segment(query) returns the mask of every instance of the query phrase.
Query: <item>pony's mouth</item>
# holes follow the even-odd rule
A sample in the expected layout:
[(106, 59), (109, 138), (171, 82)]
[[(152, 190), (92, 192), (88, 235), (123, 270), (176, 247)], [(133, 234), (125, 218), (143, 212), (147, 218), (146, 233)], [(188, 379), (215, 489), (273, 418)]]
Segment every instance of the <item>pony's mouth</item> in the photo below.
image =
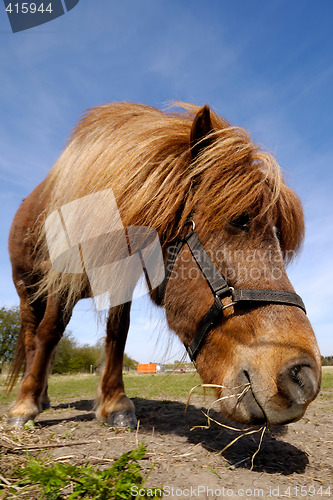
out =
[[(223, 415), (233, 422), (248, 425), (261, 425), (267, 423), (268, 420), (265, 411), (255, 395), (255, 391), (253, 387), (251, 379), (248, 372), (245, 370), (239, 374), (233, 390), (238, 389), (239, 394), (230, 393), (222, 398), (221, 411)], [(235, 400), (235, 395), (238, 398)]]
[(243, 373), (248, 382), (249, 386), (248, 395), (246, 403), (250, 412), (253, 416), (250, 423), (257, 424), (263, 424), (268, 422), (267, 416), (264, 409), (256, 397), (251, 380), (250, 376), (247, 370), (244, 370)]

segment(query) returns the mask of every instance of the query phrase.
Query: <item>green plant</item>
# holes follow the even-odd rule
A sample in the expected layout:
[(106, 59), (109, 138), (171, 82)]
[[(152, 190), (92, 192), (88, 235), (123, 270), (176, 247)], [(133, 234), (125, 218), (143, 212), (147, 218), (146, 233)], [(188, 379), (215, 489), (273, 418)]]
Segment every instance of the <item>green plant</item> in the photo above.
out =
[[(162, 498), (162, 490), (157, 488), (147, 490), (143, 488), (148, 475), (144, 478), (141, 473), (142, 469), (138, 461), (147, 453), (143, 442), (138, 448), (123, 454), (111, 467), (103, 470), (94, 468), (91, 464), (77, 465), (58, 462), (48, 465), (44, 464), (41, 460), (32, 458), (27, 465), (16, 473), (19, 480), (14, 486), (39, 485), (42, 491), (40, 499), (57, 500), (63, 499), (72, 500), (83, 498), (97, 500), (126, 500), (134, 498), (133, 491), (137, 492), (140, 487), (140, 498)], [(63, 492), (66, 488), (71, 489), (71, 493), (66, 494)]]

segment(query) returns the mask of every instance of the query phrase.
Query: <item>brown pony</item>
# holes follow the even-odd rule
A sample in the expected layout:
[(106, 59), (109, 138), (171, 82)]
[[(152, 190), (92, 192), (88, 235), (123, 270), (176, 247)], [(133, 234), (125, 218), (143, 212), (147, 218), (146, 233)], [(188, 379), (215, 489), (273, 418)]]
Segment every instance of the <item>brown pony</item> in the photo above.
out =
[[(22, 203), (14, 219), (9, 238), (9, 248), (15, 285), (19, 295), (22, 325), (11, 380), (12, 385), (24, 365), (24, 376), (18, 398), (10, 411), (9, 422), (19, 426), (33, 418), (50, 403), (47, 393), (47, 375), (52, 354), (70, 319), (72, 310), (79, 299), (92, 296), (87, 273), (61, 273), (51, 266), (45, 232), (45, 219), (49, 214), (74, 200), (109, 189), (113, 191), (123, 226), (148, 226), (158, 232), (165, 262), (171, 245), (188, 232), (190, 219), (195, 222), (197, 234), (216, 266), (234, 288), (247, 288), (294, 291), (283, 266), (300, 247), (304, 232), (303, 212), (297, 196), (285, 184), (278, 165), (272, 156), (253, 144), (245, 130), (232, 126), (207, 108), (181, 103), (182, 112), (164, 112), (139, 104), (115, 103), (89, 110), (74, 130), (67, 147), (46, 178)], [(196, 367), (204, 382), (220, 385), (216, 390), (221, 402), (221, 412), (233, 421), (254, 424), (266, 422), (276, 426), (300, 419), (309, 404), (318, 394), (321, 376), (320, 356), (313, 331), (305, 313), (299, 308), (283, 304), (229, 306), (210, 331), (196, 359)], [(162, 300), (156, 290), (150, 292), (152, 300), (165, 307), (168, 324), (186, 346), (190, 344), (201, 320), (215, 299), (185, 244), (176, 260)], [(125, 395), (122, 374), (122, 360), (130, 319), (131, 301), (109, 309), (106, 330), (106, 362), (96, 414), (97, 418), (117, 426), (135, 426), (134, 405)], [(109, 213), (99, 213), (94, 225), (106, 223)], [(85, 217), (92, 217), (87, 207)], [(231, 299), (225, 298), (222, 303), (228, 304)]]

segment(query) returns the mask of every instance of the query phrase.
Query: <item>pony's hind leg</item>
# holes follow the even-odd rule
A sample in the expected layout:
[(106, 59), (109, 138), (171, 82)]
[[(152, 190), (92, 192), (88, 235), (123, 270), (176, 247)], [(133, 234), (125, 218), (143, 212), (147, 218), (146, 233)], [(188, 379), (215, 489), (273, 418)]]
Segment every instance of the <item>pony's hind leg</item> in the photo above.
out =
[(21, 384), (20, 391), (17, 399), (10, 411), (9, 416), (8, 423), (17, 426), (22, 426), (29, 420), (34, 419), (40, 412), (43, 406), (48, 404), (47, 387), (47, 379), (50, 361), (53, 351), (61, 337), (69, 320), (70, 314), (65, 317), (60, 302), (55, 298), (49, 295), (46, 305), (45, 312), (35, 331), (29, 330), (24, 322), (25, 316), (22, 317), (22, 325), (24, 325), (25, 331), (24, 342), (26, 361), (25, 375)]
[[(36, 346), (36, 331), (45, 313), (46, 300), (40, 299), (32, 301), (25, 283), (13, 271), (13, 280), (20, 298), (20, 312), (21, 326), (16, 348), (15, 356), (13, 360), (10, 373), (8, 379), (8, 390), (11, 391), (23, 369), (25, 374), (29, 372), (35, 352)], [(46, 389), (45, 399), (49, 401)]]
[(133, 402), (125, 395), (122, 371), (123, 365), (123, 356), (130, 320), (130, 312), (131, 302), (115, 307), (111, 308), (109, 314), (107, 322), (106, 353), (106, 363), (100, 389), (100, 396), (97, 403), (96, 414), (97, 418), (107, 423), (113, 427), (136, 427), (137, 423), (134, 406)]

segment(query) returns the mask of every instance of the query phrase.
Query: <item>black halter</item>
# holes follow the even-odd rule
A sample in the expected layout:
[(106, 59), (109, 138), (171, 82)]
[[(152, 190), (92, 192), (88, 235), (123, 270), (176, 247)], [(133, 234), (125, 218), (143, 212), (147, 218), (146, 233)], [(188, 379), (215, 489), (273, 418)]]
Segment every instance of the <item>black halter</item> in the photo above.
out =
[[(210, 288), (215, 298), (214, 302), (200, 322), (194, 337), (189, 345), (185, 346), (192, 361), (195, 361), (198, 353), (211, 329), (216, 325), (223, 314), (223, 310), (229, 307), (242, 303), (257, 307), (268, 303), (273, 304), (280, 304), (296, 306), (300, 308), (306, 313), (304, 304), (300, 296), (293, 292), (280, 290), (258, 289), (235, 289), (229, 286), (226, 280), (220, 273), (208, 254), (195, 231), (195, 226), (192, 221), (193, 227), (186, 237), (178, 240), (175, 244), (173, 252), (170, 252), (166, 265), (166, 273), (165, 278), (159, 288), (159, 294), (161, 298), (164, 298), (165, 291), (174, 265), (178, 255), (184, 245), (187, 244), (193, 257)], [(229, 295), (233, 301), (229, 304), (223, 305), (221, 299)]]

